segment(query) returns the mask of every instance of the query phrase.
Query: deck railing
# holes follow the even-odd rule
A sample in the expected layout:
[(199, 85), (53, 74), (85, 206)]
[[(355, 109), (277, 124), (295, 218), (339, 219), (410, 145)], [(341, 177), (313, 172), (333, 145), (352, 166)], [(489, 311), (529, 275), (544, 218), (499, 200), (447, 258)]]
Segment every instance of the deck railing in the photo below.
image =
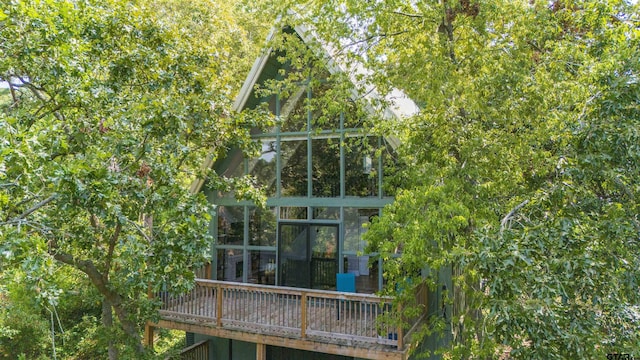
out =
[(204, 266), (194, 269), (195, 277), (197, 278), (204, 279), (208, 279), (210, 278), (211, 268), (211, 264), (205, 264)]
[(182, 360), (209, 360), (209, 344), (207, 340), (203, 340), (184, 349), (180, 352), (179, 359)]
[(293, 288), (197, 279), (195, 288), (185, 295), (158, 294), (163, 302), (160, 313), (163, 318), (178, 321), (182, 320), (203, 322), (211, 326), (236, 329), (249, 332), (272, 333), (305, 339), (310, 338), (329, 341), (338, 339), (396, 346), (401, 350), (404, 346), (403, 329), (383, 324), (379, 319), (391, 311), (392, 298), (363, 294)]
[(398, 348), (404, 348), (404, 339), (409, 338), (418, 328), (422, 324), (425, 319), (427, 315), (428, 287), (424, 284), (420, 284), (416, 290), (415, 295), (415, 303), (411, 304), (421, 310), (415, 313), (415, 315), (409, 318), (403, 319), (404, 323), (408, 325), (408, 329), (405, 333), (404, 330), (401, 326), (400, 330), (404, 333), (398, 337)]

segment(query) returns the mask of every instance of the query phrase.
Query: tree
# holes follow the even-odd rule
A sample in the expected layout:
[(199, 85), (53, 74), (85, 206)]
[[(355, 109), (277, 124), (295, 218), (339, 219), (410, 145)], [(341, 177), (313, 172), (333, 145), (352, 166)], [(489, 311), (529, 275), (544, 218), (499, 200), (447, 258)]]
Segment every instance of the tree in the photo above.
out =
[[(439, 332), (446, 323), (452, 326), (454, 340), (442, 350), (455, 358), (494, 358), (507, 351), (514, 358), (604, 358), (607, 353), (631, 353), (640, 348), (640, 291), (640, 221), (639, 217), (640, 175), (639, 49), (639, 6), (625, 1), (398, 1), (391, 0), (374, 2), (328, 1), (304, 7), (304, 19), (314, 19), (319, 36), (346, 55), (344, 61), (354, 60), (368, 68), (367, 79), (383, 93), (397, 87), (420, 105), (420, 114), (401, 122), (378, 124), (382, 131), (400, 134), (401, 185), (395, 201), (366, 233), (370, 246), (386, 260), (385, 276), (390, 284), (404, 284), (403, 301), (412, 297), (411, 286), (420, 280), (406, 277), (428, 267), (431, 275), (426, 282), (436, 287), (438, 271), (452, 267), (454, 288), (447, 291), (454, 318), (433, 315), (425, 333)], [(405, 306), (407, 315), (422, 310)]]
[[(249, 130), (268, 119), (258, 113), (235, 114), (229, 109), (235, 93), (256, 54), (255, 40), (265, 38), (256, 32), (265, 30), (256, 19), (232, 17), (232, 9), (241, 9), (242, 3), (203, 1), (183, 5), (170, 1), (85, 1), (28, 2), (16, 1), (3, 2), (0, 8), (0, 81), (9, 83), (9, 101), (0, 105), (0, 251), (3, 267), (20, 266), (30, 279), (38, 279), (39, 297), (44, 303), (56, 303), (58, 296), (50, 277), (57, 266), (70, 266), (84, 274), (103, 299), (102, 321), (109, 334), (109, 358), (136, 351), (138, 358), (145, 352), (140, 339), (140, 326), (156, 316), (157, 302), (147, 297), (148, 290), (179, 292), (193, 285), (193, 268), (202, 265), (209, 247), (208, 226), (210, 209), (203, 195), (189, 193), (189, 182), (197, 176), (209, 176), (213, 187), (239, 186), (248, 197), (254, 196), (249, 179), (233, 182), (199, 170), (205, 156), (219, 156), (232, 145), (250, 152)], [(254, 31), (250, 35), (240, 24)]]
[[(94, 358), (107, 358), (107, 342), (98, 333), (103, 330), (100, 326), (101, 302), (99, 294), (89, 283), (87, 279), (79, 276), (78, 271), (70, 267), (55, 267), (55, 276), (39, 274), (40, 279), (30, 279), (28, 275), (17, 266), (7, 270), (0, 269), (0, 353), (0, 359), (6, 360), (24, 357), (28, 359), (43, 359), (60, 358), (71, 359)], [(42, 300), (51, 297), (41, 293), (56, 290), (55, 301), (47, 302)], [(54, 286), (42, 286), (44, 282), (53, 282)]]

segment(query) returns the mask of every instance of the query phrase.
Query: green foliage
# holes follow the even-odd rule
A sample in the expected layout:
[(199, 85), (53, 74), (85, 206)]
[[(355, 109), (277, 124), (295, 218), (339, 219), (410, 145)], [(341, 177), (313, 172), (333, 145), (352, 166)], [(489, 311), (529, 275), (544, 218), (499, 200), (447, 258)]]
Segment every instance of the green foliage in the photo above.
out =
[(39, 311), (34, 311), (36, 300), (28, 293), (28, 289), (19, 283), (24, 279), (19, 276), (11, 277), (7, 271), (2, 271), (0, 275), (1, 284), (0, 293), (0, 359), (13, 359), (20, 355), (36, 359), (45, 359), (51, 344), (49, 338), (49, 324), (46, 318), (41, 317)]
[(162, 354), (163, 359), (169, 358), (171, 359), (180, 355), (178, 355), (185, 347), (186, 341), (185, 332), (177, 330), (172, 330), (156, 328), (155, 332), (158, 337), (157, 341), (154, 344), (154, 349), (157, 354)]
[[(229, 181), (199, 168), (210, 151), (215, 158), (231, 146), (246, 147), (250, 129), (267, 119), (255, 114), (233, 114), (231, 103), (257, 51), (254, 42), (265, 35), (258, 19), (247, 17), (234, 22), (233, 11), (247, 5), (206, 1), (186, 3), (167, 1), (89, 1), (4, 1), (0, 7), (0, 81), (10, 82), (14, 97), (4, 94), (0, 103), (0, 251), (3, 267), (22, 269), (26, 286), (39, 306), (50, 307), (71, 299), (56, 281), (61, 265), (73, 267), (85, 278), (98, 294), (98, 299), (111, 307), (120, 330), (95, 329), (97, 335), (115, 340), (122, 355), (142, 350), (139, 340), (140, 325), (155, 317), (156, 302), (147, 298), (148, 288), (180, 292), (193, 286), (193, 269), (202, 265), (208, 249), (209, 206), (203, 195), (189, 193), (189, 183), (197, 176), (211, 175), (213, 184), (230, 187)], [(77, 343), (90, 344), (95, 338), (85, 338)], [(257, 198), (256, 191), (246, 190), (247, 196)], [(94, 324), (90, 317), (81, 323)]]
[[(449, 319), (455, 340), (443, 350), (453, 358), (493, 358), (508, 350), (513, 358), (603, 358), (610, 352), (632, 353), (640, 348), (640, 299), (638, 294), (640, 247), (640, 186), (640, 113), (638, 5), (622, 1), (393, 1), (360, 2), (347, 0), (318, 2), (305, 8), (305, 17), (317, 20), (317, 31), (334, 46), (369, 69), (368, 80), (382, 90), (400, 88), (421, 106), (420, 114), (404, 121), (382, 123), (378, 127), (401, 137), (402, 188), (395, 201), (367, 233), (369, 244), (387, 260), (386, 275), (391, 285), (425, 267), (434, 277), (442, 268), (453, 268), (454, 288), (448, 292), (454, 317)], [(436, 331), (444, 320), (435, 318), (426, 332)], [(427, 280), (434, 287), (440, 280), (432, 277)]]
[(17, 356), (22, 355), (30, 359), (45, 359), (49, 358), (51, 343), (49, 337), (49, 322), (38, 314), (33, 312), (28, 304), (16, 302), (1, 295), (3, 301), (0, 306), (0, 359), (15, 359)]
[(107, 344), (104, 340), (107, 338), (102, 330), (101, 333), (100, 319), (93, 316), (86, 315), (79, 318), (76, 322), (73, 327), (67, 329), (64, 336), (64, 350), (63, 357), (70, 359), (107, 358)]
[(17, 356), (22, 355), (29, 359), (49, 359), (51, 346), (49, 328), (49, 322), (41, 318), (38, 314), (34, 314), (24, 309), (14, 307), (2, 310), (7, 315), (10, 311), (11, 316), (0, 320), (7, 329), (0, 337), (0, 359), (15, 359)]
[[(30, 279), (26, 273), (17, 267), (0, 272), (0, 283), (4, 285), (0, 291), (1, 304), (0, 309), (0, 358), (13, 359), (23, 353), (28, 359), (51, 358), (53, 353), (52, 344), (52, 319), (56, 346), (56, 355), (61, 358), (104, 358), (106, 352), (100, 352), (107, 346), (91, 346), (80, 351), (82, 344), (88, 341), (95, 343), (97, 339), (96, 330), (101, 323), (95, 318), (100, 315), (101, 296), (72, 268), (59, 268), (54, 276), (44, 276), (39, 279)], [(47, 297), (41, 293), (56, 289), (55, 304), (42, 300)]]
[(0, 104), (7, 104), (11, 102), (11, 97), (9, 89), (5, 88), (0, 88)]

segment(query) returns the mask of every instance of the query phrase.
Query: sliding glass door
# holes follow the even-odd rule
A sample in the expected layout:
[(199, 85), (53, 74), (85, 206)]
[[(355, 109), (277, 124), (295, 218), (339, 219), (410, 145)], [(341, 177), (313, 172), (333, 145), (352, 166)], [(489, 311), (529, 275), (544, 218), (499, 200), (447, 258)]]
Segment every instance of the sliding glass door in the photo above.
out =
[(301, 223), (280, 223), (279, 257), (280, 285), (294, 287), (320, 289), (335, 289), (336, 275), (338, 268), (337, 258), (338, 254), (338, 224), (324, 225)]

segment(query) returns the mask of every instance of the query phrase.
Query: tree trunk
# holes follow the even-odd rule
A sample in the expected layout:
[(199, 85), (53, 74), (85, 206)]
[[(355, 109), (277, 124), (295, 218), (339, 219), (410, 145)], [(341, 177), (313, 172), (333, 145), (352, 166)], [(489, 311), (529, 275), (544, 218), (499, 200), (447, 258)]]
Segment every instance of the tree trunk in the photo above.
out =
[(119, 303), (113, 305), (113, 308), (117, 316), (122, 328), (127, 335), (132, 339), (136, 345), (136, 351), (141, 354), (145, 352), (141, 337), (137, 327), (135, 323), (129, 319), (129, 313), (122, 306), (122, 302), (117, 302)]
[[(111, 304), (109, 302), (105, 297), (102, 303), (102, 321), (103, 325), (109, 334), (113, 334), (113, 321)], [(118, 360), (118, 352), (112, 339), (110, 337), (108, 344), (108, 356), (109, 360)]]
[(55, 259), (69, 265), (73, 266), (88, 275), (91, 282), (104, 297), (104, 301), (108, 303), (113, 309), (120, 323), (122, 330), (132, 339), (136, 342), (136, 351), (142, 355), (145, 351), (136, 323), (130, 320), (130, 313), (125, 309), (123, 305), (125, 301), (121, 295), (111, 289), (108, 283), (108, 278), (99, 272), (97, 268), (91, 260), (80, 260), (75, 258), (71, 255), (63, 252), (54, 252), (53, 255)]

